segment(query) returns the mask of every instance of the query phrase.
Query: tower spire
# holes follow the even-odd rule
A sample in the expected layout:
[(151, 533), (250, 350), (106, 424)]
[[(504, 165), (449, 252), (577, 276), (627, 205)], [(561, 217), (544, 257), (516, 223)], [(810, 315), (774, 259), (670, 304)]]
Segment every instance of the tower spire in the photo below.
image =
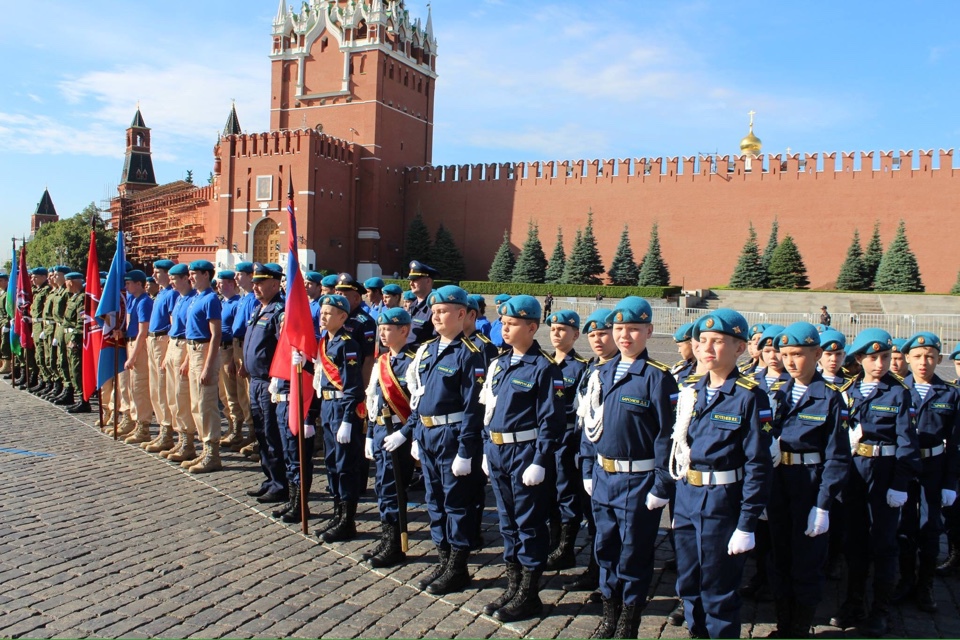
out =
[(242, 130), (239, 123), (234, 100), (231, 110), (223, 130), (223, 136), (238, 135), (242, 133)]
[(121, 183), (118, 187), (121, 196), (125, 196), (132, 192), (140, 191), (157, 185), (154, 172), (150, 147), (150, 129), (146, 126), (140, 110), (138, 106), (130, 127), (126, 131), (126, 151)]
[(278, 11), (273, 24), (278, 25), (283, 24), (286, 18), (286, 11), (285, 0), (279, 0)]

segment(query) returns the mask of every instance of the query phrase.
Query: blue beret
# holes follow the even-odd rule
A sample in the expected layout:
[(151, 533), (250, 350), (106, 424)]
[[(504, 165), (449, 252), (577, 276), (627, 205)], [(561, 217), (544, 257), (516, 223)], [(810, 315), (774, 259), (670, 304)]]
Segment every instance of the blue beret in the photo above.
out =
[(146, 274), (141, 270), (130, 270), (125, 274), (124, 281), (130, 281), (140, 283), (146, 283)]
[(417, 299), (415, 294), (412, 291), (408, 290), (403, 293), (403, 299), (408, 301), (412, 301)]
[(820, 334), (820, 346), (826, 351), (830, 352), (843, 351), (846, 346), (846, 339), (844, 334), (837, 330), (829, 328), (821, 333)]
[(171, 260), (167, 259), (161, 259), (163, 260), (158, 260), (153, 263), (153, 268), (168, 271), (173, 267), (175, 263)]
[(648, 324), (652, 322), (652, 309), (647, 301), (642, 298), (635, 296), (628, 296), (620, 301), (613, 310), (610, 315), (610, 322), (613, 324)]
[(337, 277), (337, 281), (335, 287), (338, 290), (354, 290), (361, 294), (366, 292), (364, 286), (357, 281), (354, 276), (348, 273), (340, 273)]
[(541, 317), (541, 306), (538, 300), (532, 296), (528, 295), (518, 295), (512, 297), (498, 307), (498, 313), (503, 316), (539, 321)]
[(691, 340), (694, 323), (690, 322), (691, 323), (686, 323), (680, 326), (673, 335), (674, 343), (680, 343)]
[(321, 285), (324, 277), (321, 273), (314, 271), (307, 271), (305, 275), (305, 281), (311, 282), (315, 284)]
[(954, 349), (950, 354), (949, 359), (952, 360), (956, 360), (960, 359), (960, 343), (958, 343), (956, 347)]
[(215, 271), (215, 267), (210, 261), (204, 260), (197, 260), (189, 263), (189, 271)]
[(559, 324), (569, 326), (579, 331), (580, 323), (581, 321), (579, 316), (576, 312), (569, 310), (561, 310), (552, 313), (547, 317), (546, 324), (551, 327), (554, 324)]
[(448, 304), (455, 304), (467, 307), (468, 303), (466, 291), (459, 287), (454, 285), (447, 285), (436, 290), (432, 291), (428, 297), (428, 304), (432, 305), (445, 303)]
[(235, 265), (235, 272), (241, 273), (252, 274), (254, 267), (254, 263), (245, 261), (239, 262)]
[[(78, 272), (71, 272), (65, 275), (66, 280), (84, 280), (84, 275)], [(6, 275), (4, 274), (0, 274), (0, 278)]]
[(904, 352), (903, 348), (906, 342), (906, 339), (899, 338), (892, 340), (892, 352)]
[(321, 297), (320, 302), (321, 306), (331, 306), (339, 309), (349, 314), (350, 310), (350, 305), (347, 299), (343, 296), (336, 294), (328, 294)]
[(888, 332), (878, 328), (870, 328), (862, 331), (857, 335), (848, 351), (848, 355), (868, 355), (891, 350), (893, 346), (893, 340)]
[(378, 277), (372, 277), (364, 281), (363, 286), (367, 289), (380, 289), (382, 290), (385, 285), (384, 281)]
[(149, 283), (155, 283), (156, 281), (154, 277), (152, 276), (147, 276), (146, 278), (146, 282)]
[(106, 278), (108, 274), (106, 271), (101, 271), (100, 270), (99, 275), (101, 278)]
[(913, 348), (928, 347), (932, 347), (940, 351), (941, 349), (941, 342), (938, 336), (930, 332), (920, 332), (907, 339), (901, 348), (902, 352), (907, 353)]
[(470, 308), (478, 312), (479, 313), (481, 305), (485, 306), (486, 302), (483, 296), (478, 294), (468, 294), (468, 300), (470, 304)]
[(756, 323), (750, 326), (749, 333), (749, 339), (758, 334), (763, 334), (768, 324), (762, 323)]
[(395, 284), (388, 284), (383, 287), (382, 292), (383, 294), (396, 295), (402, 295), (403, 291), (399, 285)]
[(48, 275), (48, 270), (44, 267), (37, 267), (28, 271), (29, 275), (46, 276)]
[(223, 270), (219, 272), (217, 277), (221, 280), (235, 280), (235, 272), (231, 270)]
[(476, 300), (472, 295), (468, 294), (467, 297), (467, 309), (475, 311), (479, 314), (479, 306)]
[(756, 346), (761, 349), (768, 345), (775, 346), (774, 341), (784, 329), (783, 325), (775, 324), (767, 324), (765, 329), (760, 338)]
[(378, 324), (409, 325), (412, 323), (412, 319), (409, 313), (400, 307), (387, 309), (381, 312), (378, 318)]
[(338, 278), (337, 274), (331, 274), (322, 278), (321, 283), (322, 286), (330, 288), (334, 288), (337, 284)]
[(253, 280), (257, 281), (260, 280), (273, 279), (280, 280), (283, 276), (282, 269), (277, 265), (273, 263), (261, 264), (257, 262), (254, 266), (254, 271)]
[(415, 279), (421, 277), (426, 277), (437, 278), (441, 274), (437, 270), (417, 260), (414, 260), (409, 263), (409, 270), (408, 279)]
[(184, 276), (189, 274), (189, 270), (187, 265), (181, 263), (173, 266), (169, 271), (169, 275)]
[(73, 271), (74, 270), (70, 267), (62, 265), (56, 265), (52, 270), (56, 272), (64, 275)]
[[(776, 338), (774, 345), (777, 349), (784, 347), (814, 347), (818, 348), (820, 345), (820, 335), (815, 326), (807, 322), (797, 322), (789, 325), (782, 330)], [(765, 338), (761, 337), (761, 341)]]
[(129, 271), (133, 270), (133, 266), (131, 262), (127, 261), (125, 261), (125, 271)]
[(605, 309), (596, 309), (587, 319), (583, 326), (582, 331), (583, 334), (588, 334), (596, 330), (604, 331), (612, 329), (612, 325), (608, 321), (609, 312)]
[(498, 294), (494, 299), (494, 303), (499, 306), (501, 304), (509, 300), (511, 296), (507, 294)]
[(706, 332), (714, 332), (728, 335), (746, 341), (748, 337), (748, 326), (745, 318), (737, 311), (726, 308), (720, 308), (702, 317), (695, 324), (693, 331), (693, 338), (698, 340), (701, 333)]
[(818, 332), (822, 334), (824, 332), (830, 328), (826, 325), (821, 323), (818, 323), (814, 325)]

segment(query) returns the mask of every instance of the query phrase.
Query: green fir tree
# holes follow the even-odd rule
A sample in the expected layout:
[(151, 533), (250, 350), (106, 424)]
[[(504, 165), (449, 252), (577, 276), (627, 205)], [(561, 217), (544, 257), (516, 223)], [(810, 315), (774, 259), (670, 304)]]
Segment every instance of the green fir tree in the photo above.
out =
[(950, 292), (950, 294), (955, 295), (956, 295), (960, 294), (960, 272), (958, 272), (958, 274), (957, 279)]
[(558, 284), (562, 282), (566, 258), (563, 242), (562, 228), (558, 227), (557, 242), (547, 267), (545, 274), (545, 282), (549, 284)]
[(769, 278), (769, 267), (773, 254), (779, 243), (778, 235), (779, 227), (778, 219), (775, 217), (774, 221), (772, 222), (770, 235), (766, 247), (763, 252), (761, 259), (761, 263), (763, 267), (764, 271), (768, 273), (768, 280)]
[(879, 265), (874, 283), (874, 289), (878, 291), (907, 292), (921, 292), (925, 290), (916, 258), (909, 246), (905, 231), (905, 223), (901, 219), (895, 236), (888, 249), (884, 254)]
[(547, 266), (547, 260), (540, 241), (538, 226), (531, 221), (528, 225), (528, 236), (516, 261), (512, 275), (512, 281), (519, 283), (544, 283)]
[(611, 284), (617, 286), (636, 286), (637, 284), (640, 271), (636, 263), (629, 238), (628, 228), (625, 224), (621, 237), (608, 273)]
[(774, 251), (771, 259), (769, 273), (769, 287), (777, 289), (805, 289), (809, 287), (809, 283), (804, 263), (797, 247), (791, 236), (787, 234)]
[(563, 275), (561, 281), (564, 284), (579, 284), (583, 283), (575, 278), (582, 277), (583, 269), (580, 259), (575, 257), (583, 255), (583, 243), (582, 230), (578, 228), (575, 234), (575, 238), (571, 250), (569, 258), (565, 262)]
[(506, 229), (504, 232), (503, 241), (495, 255), (488, 273), (488, 281), (493, 282), (511, 282), (515, 261), (509, 237), (509, 233)]
[(883, 254), (883, 250), (882, 245), (879, 228), (879, 222), (875, 222), (872, 237), (866, 248), (863, 259), (864, 265), (864, 277), (869, 284), (868, 288), (872, 289)]
[(589, 211), (586, 229), (581, 233), (578, 229), (578, 241), (576, 241), (565, 266), (564, 283), (597, 285), (602, 283), (599, 277), (604, 271), (593, 230), (592, 223), (592, 211)]
[(465, 263), (463, 255), (457, 246), (451, 233), (441, 223), (438, 229), (432, 246), (430, 250), (428, 264), (440, 272), (442, 279), (458, 281), (465, 277)]
[(751, 222), (749, 229), (748, 239), (741, 252), (736, 266), (729, 282), (730, 287), (736, 289), (761, 289), (767, 287), (767, 272), (762, 266), (756, 232)]
[(419, 209), (417, 213), (411, 221), (407, 230), (405, 248), (405, 262), (408, 263), (413, 260), (428, 262), (431, 251), (431, 239), (429, 230), (423, 220)]
[(639, 286), (669, 286), (670, 274), (667, 266), (663, 259), (659, 240), (658, 225), (655, 223), (652, 228), (647, 251), (639, 268), (639, 273), (638, 282)]
[(840, 269), (836, 284), (838, 290), (860, 291), (869, 290), (871, 283), (867, 280), (859, 231), (855, 230), (851, 244), (847, 251), (846, 258)]

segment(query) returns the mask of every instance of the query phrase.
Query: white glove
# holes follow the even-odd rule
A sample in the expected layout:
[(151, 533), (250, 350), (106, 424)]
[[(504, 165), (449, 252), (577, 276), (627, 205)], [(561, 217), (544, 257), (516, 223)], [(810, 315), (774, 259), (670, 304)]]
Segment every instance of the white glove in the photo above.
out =
[(348, 444), (351, 442), (352, 426), (349, 422), (342, 422), (340, 425), (336, 435), (336, 441), (340, 444)]
[(743, 553), (752, 550), (755, 546), (755, 534), (742, 531), (738, 529), (734, 531), (728, 544), (728, 555), (735, 555)]
[(773, 438), (771, 443), (770, 450), (773, 466), (776, 467), (781, 463), (781, 453), (780, 442), (779, 438)]
[(365, 439), (365, 446), (364, 455), (367, 460), (374, 460), (374, 444), (373, 439), (369, 437)]
[(302, 354), (298, 350), (294, 348), (291, 355), (291, 364), (294, 366), (298, 366), (304, 364), (304, 359)]
[(39, 335), (39, 339), (44, 339), (45, 335), (45, 331), (41, 331), (41, 334)]
[(315, 426), (308, 423), (304, 425), (304, 438), (310, 438), (315, 436), (316, 432)]
[(813, 507), (809, 513), (808, 518), (808, 525), (804, 535), (811, 537), (815, 537), (825, 533), (829, 530), (829, 511), (821, 509), (817, 507)]
[(418, 461), (420, 460), (420, 451), (418, 443), (415, 439), (411, 444), (411, 454), (412, 458)]
[(56, 347), (59, 344), (57, 339), (55, 337), (52, 341), (52, 346)]
[(271, 381), (268, 387), (268, 392), (271, 394), (277, 394), (279, 390), (279, 378), (271, 378)]
[(383, 449), (389, 452), (395, 451), (397, 449), (407, 441), (406, 435), (399, 431), (389, 434), (384, 438)]
[(535, 486), (540, 484), (545, 480), (546, 468), (536, 464), (532, 464), (523, 472), (522, 479), (525, 486)]
[(906, 503), (908, 496), (906, 492), (893, 490), (892, 488), (887, 490), (886, 498), (887, 504), (892, 508), (900, 508)]
[(651, 492), (649, 492), (646, 497), (645, 504), (647, 509), (651, 511), (665, 507), (669, 504), (669, 500), (657, 496)]
[(458, 455), (456, 455), (452, 463), (451, 469), (454, 476), (461, 477), (469, 475), (471, 471), (471, 458), (463, 458)]
[(592, 479), (584, 479), (583, 484), (584, 488), (587, 494), (592, 497), (593, 489), (593, 483)]
[(951, 507), (955, 502), (957, 498), (957, 492), (953, 490), (947, 489), (941, 489), (942, 506), (947, 507)]
[(490, 473), (489, 468), (487, 455), (485, 453), (482, 458), (482, 462), (481, 466), (483, 473), (489, 477)]

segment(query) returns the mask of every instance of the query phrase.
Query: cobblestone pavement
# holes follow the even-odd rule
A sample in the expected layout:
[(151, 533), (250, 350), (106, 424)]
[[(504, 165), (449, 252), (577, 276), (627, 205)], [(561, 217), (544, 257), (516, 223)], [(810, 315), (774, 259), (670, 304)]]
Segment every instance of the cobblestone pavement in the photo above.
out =
[[(30, 395), (0, 383), (0, 613), (0, 637), (385, 637), (589, 637), (597, 622), (598, 605), (587, 604), (587, 593), (565, 593), (560, 587), (566, 576), (554, 572), (544, 577), (545, 616), (540, 620), (502, 625), (479, 612), (504, 586), (501, 551), (492, 496), (485, 517), (487, 547), (470, 558), (473, 583), (466, 592), (436, 599), (413, 586), (435, 561), (420, 492), (411, 492), (411, 548), (406, 566), (374, 571), (359, 564), (359, 557), (379, 532), (373, 491), (362, 501), (359, 518), (362, 534), (353, 542), (330, 545), (300, 534), (299, 525), (284, 525), (269, 517), (269, 510), (244, 494), (259, 481), (259, 466), (234, 454), (226, 454), (224, 471), (198, 477), (136, 447), (119, 443), (91, 428), (96, 413), (76, 418)], [(931, 618), (907, 604), (892, 618), (895, 635), (918, 637), (960, 637), (960, 616), (957, 609), (958, 581), (952, 579), (935, 584), (942, 611)], [(670, 549), (662, 536), (657, 551), (657, 570), (640, 637), (686, 638), (686, 630), (667, 625), (664, 618), (676, 604), (672, 595), (675, 573), (662, 568)], [(745, 603), (743, 635), (764, 636), (772, 630), (772, 604)], [(827, 584), (827, 595), (817, 618), (819, 635), (840, 638), (843, 634), (825, 624), (841, 596), (840, 583)], [(320, 472), (312, 499), (311, 529), (331, 513)], [(651, 345), (652, 354), (670, 363), (671, 344), (665, 341)]]

